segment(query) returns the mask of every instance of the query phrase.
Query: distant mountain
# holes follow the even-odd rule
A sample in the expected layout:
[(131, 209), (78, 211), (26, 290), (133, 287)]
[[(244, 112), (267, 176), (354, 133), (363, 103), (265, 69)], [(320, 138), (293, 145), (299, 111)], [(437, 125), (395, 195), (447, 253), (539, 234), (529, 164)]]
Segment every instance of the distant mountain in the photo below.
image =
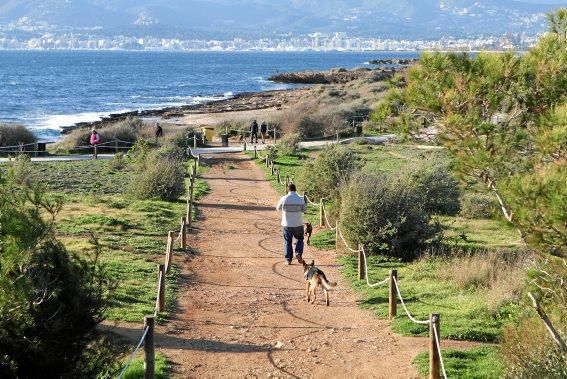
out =
[(75, 30), (93, 30), (102, 35), (151, 35), (159, 37), (203, 38), (254, 38), (291, 33), (295, 35), (316, 32), (345, 32), (350, 35), (367, 37), (424, 38), (438, 38), (443, 36), (468, 37), (482, 35), (499, 35), (509, 32), (537, 33), (545, 29), (545, 13), (558, 5), (545, 5), (509, 0), (262, 0), (23, 0), (0, 0), (0, 24), (48, 25), (52, 28)]

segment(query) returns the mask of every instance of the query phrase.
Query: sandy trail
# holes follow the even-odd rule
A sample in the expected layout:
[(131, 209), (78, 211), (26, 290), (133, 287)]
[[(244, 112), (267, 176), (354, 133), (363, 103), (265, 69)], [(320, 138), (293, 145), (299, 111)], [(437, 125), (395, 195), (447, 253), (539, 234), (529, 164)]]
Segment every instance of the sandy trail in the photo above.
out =
[(300, 266), (295, 262), (290, 266), (284, 265), (279, 217), (274, 207), (280, 197), (264, 178), (262, 171), (247, 156), (236, 154), (213, 157), (208, 160), (214, 167), (203, 177), (210, 183), (211, 193), (198, 203), (201, 217), (188, 241), (196, 253), (176, 258), (181, 271), (178, 306), (169, 322), (158, 330), (156, 348), (166, 354), (174, 363), (174, 376), (206, 378), (221, 377), (289, 377), (293, 378), (322, 377), (342, 378), (346, 377), (409, 378), (418, 376), (411, 362), (417, 353), (426, 349), (428, 339), (401, 337), (390, 332), (388, 321), (378, 320), (370, 312), (357, 308), (357, 297), (341, 277), (333, 251), (320, 251), (306, 246), (304, 257), (315, 261), (331, 280), (338, 281), (338, 286), (330, 294), (331, 307), (326, 307), (321, 293), (315, 306), (304, 302), (304, 283)]

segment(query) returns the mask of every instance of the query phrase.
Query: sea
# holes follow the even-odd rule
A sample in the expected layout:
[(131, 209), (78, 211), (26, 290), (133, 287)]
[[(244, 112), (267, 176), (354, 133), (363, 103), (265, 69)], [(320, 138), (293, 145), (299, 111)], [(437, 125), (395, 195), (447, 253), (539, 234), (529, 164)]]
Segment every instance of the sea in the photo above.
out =
[(241, 93), (290, 88), (291, 85), (274, 83), (267, 80), (274, 73), (337, 68), (374, 67), (367, 62), (376, 59), (399, 58), (415, 58), (419, 54), (415, 52), (317, 52), (312, 51), (296, 52), (140, 52), (118, 51), (0, 51), (0, 123), (20, 123), (30, 128), (40, 140), (52, 141), (60, 138), (60, 127), (86, 121), (95, 121), (112, 113), (194, 104), (206, 101), (223, 99)]

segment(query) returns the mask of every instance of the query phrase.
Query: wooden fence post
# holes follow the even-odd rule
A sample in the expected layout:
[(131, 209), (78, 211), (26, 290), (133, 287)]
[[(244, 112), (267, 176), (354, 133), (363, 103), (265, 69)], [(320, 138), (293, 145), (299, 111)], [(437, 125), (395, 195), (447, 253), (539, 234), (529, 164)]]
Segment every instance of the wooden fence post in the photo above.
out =
[(94, 144), (94, 159), (98, 159), (97, 146), (97, 144)]
[(290, 183), (289, 175), (287, 175), (286, 174), (285, 179), (286, 192), (288, 192), (288, 187)]
[(325, 226), (324, 207), (324, 201), (322, 197), (320, 200), (320, 211), (319, 209), (320, 226), (323, 227)]
[(34, 144), (34, 156), (37, 157), (39, 155), (38, 150), (38, 144), (36, 141)]
[(165, 300), (166, 302), (165, 295), (166, 290), (165, 285), (165, 265), (163, 264), (158, 264), (158, 280), (157, 303), (157, 311), (162, 313), (165, 309)]
[(182, 217), (181, 220), (181, 226), (180, 230), (181, 236), (181, 247), (184, 251), (185, 250), (187, 246), (186, 239), (187, 230), (186, 225), (185, 218)]
[(362, 280), (366, 278), (366, 274), (365, 273), (366, 267), (364, 258), (363, 247), (362, 245), (359, 245), (358, 258), (358, 280)]
[(265, 158), (265, 163), (266, 167), (269, 167), (269, 158), (267, 155)]
[(257, 147), (258, 146), (254, 145), (254, 159), (257, 159)]
[(430, 328), (429, 332), (430, 336), (429, 353), (429, 379), (437, 379), (441, 377), (440, 372), (440, 359), (438, 351), (438, 342), (435, 336), (433, 328), (435, 327), (438, 335), (440, 339), (440, 314), (430, 314)]
[(197, 154), (197, 157), (196, 164), (198, 168), (200, 166), (201, 154)]
[(339, 137), (339, 131), (337, 131), (336, 134), (336, 141), (338, 145), (340, 140)]
[(115, 139), (114, 141), (115, 143), (115, 153), (118, 153), (119, 149), (118, 148), (118, 140)]
[(389, 281), (389, 320), (393, 319), (397, 314), (397, 292), (396, 288), (397, 278), (397, 270), (390, 270)]
[(194, 133), (193, 140), (193, 148), (196, 149), (197, 145), (197, 141), (196, 136)]
[(271, 168), (271, 174), (273, 177), (275, 170), (274, 163), (272, 160), (270, 164)]
[(188, 227), (191, 227), (192, 219), (192, 200), (193, 194), (192, 196), (193, 187), (192, 183), (190, 180), (189, 187), (189, 192), (187, 198), (187, 202), (186, 213), (185, 222)]
[(173, 244), (175, 232), (173, 231), (169, 231), (168, 234), (167, 247), (166, 251), (165, 268), (166, 273), (169, 273), (170, 268), (172, 263), (173, 255)]
[(148, 331), (144, 340), (144, 359), (145, 379), (154, 379), (155, 375), (155, 360), (154, 337), (154, 316), (144, 316), (144, 326), (148, 327)]
[(243, 151), (247, 151), (247, 147), (246, 140), (244, 140), (243, 145)]
[(339, 241), (339, 223), (337, 219), (336, 221), (335, 238), (336, 242), (335, 243), (335, 248), (337, 252), (339, 249), (340, 244)]
[(197, 168), (198, 164), (197, 160), (195, 160), (192, 169), (192, 176), (191, 178), (193, 182), (195, 181), (197, 174)]
[(280, 184), (281, 182), (280, 170), (278, 169), (276, 169), (277, 179), (277, 183)]

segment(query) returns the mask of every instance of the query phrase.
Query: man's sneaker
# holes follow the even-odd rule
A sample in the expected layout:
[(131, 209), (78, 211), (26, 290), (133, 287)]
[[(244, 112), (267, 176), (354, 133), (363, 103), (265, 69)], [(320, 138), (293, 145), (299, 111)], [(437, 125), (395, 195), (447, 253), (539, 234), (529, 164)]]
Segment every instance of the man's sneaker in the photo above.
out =
[(302, 256), (296, 256), (297, 260), (299, 264), (303, 264), (304, 260), (303, 262)]
[(287, 259), (286, 260), (286, 265), (291, 265), (291, 260)]

